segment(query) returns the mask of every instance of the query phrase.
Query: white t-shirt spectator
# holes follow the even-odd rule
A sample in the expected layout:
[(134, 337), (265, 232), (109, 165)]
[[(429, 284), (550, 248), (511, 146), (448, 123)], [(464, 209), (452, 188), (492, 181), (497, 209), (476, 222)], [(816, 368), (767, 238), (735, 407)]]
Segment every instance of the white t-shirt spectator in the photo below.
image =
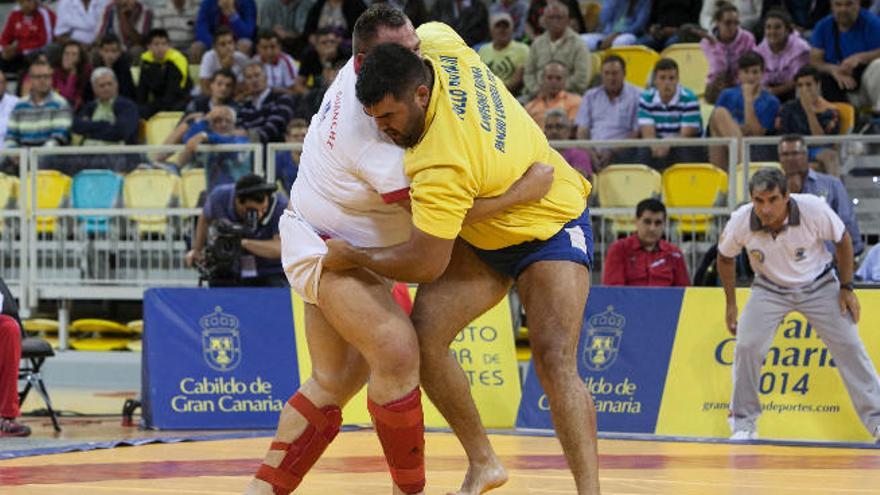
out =
[(91, 0), (87, 9), (83, 4), (82, 0), (59, 0), (56, 7), (56, 25), (54, 31), (55, 36), (69, 35), (73, 40), (85, 44), (94, 44), (108, 0)]
[[(215, 50), (211, 49), (205, 53), (200, 64), (199, 74), (200, 80), (208, 80), (212, 77), (214, 73), (222, 68)], [(238, 82), (243, 81), (243, 74), (245, 67), (251, 63), (250, 59), (245, 55), (237, 51), (233, 55), (234, 61), (231, 70), (236, 76)]]
[(252, 62), (262, 63), (267, 79), (268, 86), (273, 89), (288, 89), (294, 86), (296, 82), (297, 71), (297, 67), (296, 63), (292, 57), (284, 53), (280, 53), (278, 59), (273, 63), (264, 62), (258, 55), (253, 58)]

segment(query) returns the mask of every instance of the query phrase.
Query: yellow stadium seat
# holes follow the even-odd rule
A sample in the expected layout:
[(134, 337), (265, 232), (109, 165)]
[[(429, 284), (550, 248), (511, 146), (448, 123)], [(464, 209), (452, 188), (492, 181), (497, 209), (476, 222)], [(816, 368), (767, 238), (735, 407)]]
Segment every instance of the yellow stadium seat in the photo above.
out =
[(591, 69), (590, 74), (591, 82), (595, 80), (601, 80), (601, 72), (602, 58), (601, 54), (596, 52), (591, 52)]
[(122, 333), (126, 334), (133, 333), (131, 329), (127, 326), (110, 320), (93, 318), (76, 319), (70, 324), (70, 329), (75, 331), (87, 333)]
[(531, 359), (531, 351), (530, 347), (526, 346), (517, 346), (516, 349), (517, 362), (529, 362)]
[(705, 92), (705, 84), (708, 74), (709, 68), (708, 61), (699, 43), (678, 43), (670, 46), (663, 50), (661, 54), (661, 58), (669, 58), (675, 61), (679, 67), (679, 76), (680, 84), (694, 92), (698, 96), (702, 96)]
[(0, 174), (0, 209), (5, 209), (14, 206), (14, 202), (17, 197), (19, 178), (1, 173)]
[(114, 321), (94, 318), (76, 319), (70, 326), (71, 331), (86, 335), (71, 339), (70, 347), (75, 350), (103, 352), (121, 350), (127, 350), (129, 342), (136, 337), (134, 332), (128, 325), (124, 325)]
[[(659, 197), (661, 190), (661, 175), (655, 170), (645, 165), (639, 164), (616, 164), (608, 166), (596, 175), (596, 188), (600, 207), (611, 208), (627, 207), (634, 209), (638, 202), (649, 197)], [(632, 215), (621, 216), (617, 215), (611, 216), (612, 228), (615, 232), (630, 232), (634, 230), (634, 210)]]
[(839, 134), (847, 134), (851, 132), (855, 124), (855, 109), (851, 104), (843, 102), (831, 102), (831, 104), (838, 110), (840, 119)]
[(156, 145), (163, 144), (165, 140), (177, 126), (183, 116), (183, 112), (159, 112), (148, 119), (146, 123), (145, 135), (146, 139), (146, 144), (151, 145)]
[[(717, 204), (728, 189), (727, 173), (711, 164), (707, 163), (679, 163), (668, 168), (662, 173), (663, 193), (663, 198), (667, 208), (688, 208), (711, 207)], [(711, 215), (697, 214), (685, 214), (683, 215), (670, 215), (670, 219), (677, 221), (679, 232), (707, 233)]]
[(27, 333), (42, 333), (57, 334), (59, 329), (59, 322), (56, 320), (40, 318), (34, 318), (32, 319), (28, 319), (22, 320), (22, 325)]
[[(37, 170), (37, 208), (42, 209), (62, 208), (69, 198), (72, 182), (70, 177), (56, 170)], [(54, 233), (56, 228), (56, 216), (38, 216), (37, 221), (37, 233)], [(31, 189), (30, 184), (30, 176), (27, 182), (23, 196), (27, 210), (30, 211), (29, 193)]]
[(142, 340), (130, 340), (127, 345), (127, 349), (133, 352), (138, 352), (138, 353), (142, 352)]
[(189, 75), (194, 87), (198, 87), (200, 83), (200, 64), (189, 64)]
[[(744, 165), (740, 162), (736, 167), (736, 198), (737, 204), (741, 203), (747, 199), (747, 188), (743, 188)], [(780, 162), (749, 162), (749, 180), (760, 168), (773, 168), (782, 169)]]
[[(123, 201), (125, 208), (160, 209), (170, 207), (175, 198), (179, 196), (180, 178), (166, 171), (157, 169), (136, 169), (125, 177), (123, 185)], [(131, 219), (137, 222), (138, 233), (156, 233), (165, 234), (167, 226), (167, 215), (133, 215)]]
[(71, 349), (83, 351), (102, 352), (128, 350), (128, 346), (132, 339), (123, 337), (82, 337), (78, 338), (71, 338), (69, 345)]
[(644, 88), (648, 86), (650, 76), (656, 63), (660, 58), (659, 54), (653, 50), (644, 46), (638, 45), (626, 46), (613, 47), (607, 50), (603, 54), (603, 58), (607, 58), (609, 55), (614, 54), (619, 56), (626, 62), (626, 81), (640, 88)]
[(185, 169), (181, 173), (181, 179), (182, 187), (181, 202), (183, 207), (188, 208), (196, 208), (198, 204), (198, 200), (201, 194), (206, 188), (206, 177), (204, 168)]
[(129, 330), (133, 333), (139, 334), (143, 334), (143, 320), (135, 320), (127, 322), (127, 326)]

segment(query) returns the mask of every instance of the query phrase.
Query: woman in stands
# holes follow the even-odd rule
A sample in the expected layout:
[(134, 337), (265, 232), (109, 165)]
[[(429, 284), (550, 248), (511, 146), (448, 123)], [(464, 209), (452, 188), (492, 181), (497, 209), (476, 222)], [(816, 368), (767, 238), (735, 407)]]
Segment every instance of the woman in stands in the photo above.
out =
[(709, 64), (709, 72), (706, 84), (706, 101), (713, 104), (722, 90), (737, 84), (737, 62), (742, 54), (755, 50), (755, 42), (754, 37), (751, 33), (740, 28), (740, 21), (738, 9), (732, 4), (725, 2), (720, 2), (713, 17), (714, 26), (711, 33), (702, 30), (699, 34), (703, 38), (700, 43)]
[(53, 88), (60, 94), (67, 99), (73, 109), (77, 110), (88, 97), (87, 92), (90, 92), (90, 85), (89, 81), (92, 69), (82, 45), (74, 40), (64, 43), (60, 64), (53, 67)]
[(767, 90), (783, 102), (790, 100), (795, 96), (795, 76), (801, 68), (809, 63), (810, 46), (793, 27), (793, 22), (790, 15), (782, 10), (771, 10), (766, 14), (764, 22), (764, 39), (755, 50), (765, 59), (765, 73), (762, 81)]

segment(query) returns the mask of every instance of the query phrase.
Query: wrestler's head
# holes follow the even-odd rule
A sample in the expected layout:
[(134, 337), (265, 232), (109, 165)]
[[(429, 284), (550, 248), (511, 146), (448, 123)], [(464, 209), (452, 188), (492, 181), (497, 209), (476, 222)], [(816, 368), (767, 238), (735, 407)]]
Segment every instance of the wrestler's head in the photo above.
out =
[(355, 63), (357, 68), (361, 65), (365, 56), (376, 46), (383, 43), (397, 43), (418, 54), (420, 41), (411, 22), (403, 12), (384, 3), (375, 3), (357, 19), (353, 31), (353, 50), (355, 54)]
[(426, 110), (430, 101), (433, 75), (432, 69), (417, 55), (408, 49), (396, 43), (385, 43), (375, 47), (365, 58), (359, 74), (356, 89), (357, 96), (364, 107), (364, 111), (374, 119), (379, 129), (398, 145), (404, 147), (411, 147), (418, 143), (424, 131)]

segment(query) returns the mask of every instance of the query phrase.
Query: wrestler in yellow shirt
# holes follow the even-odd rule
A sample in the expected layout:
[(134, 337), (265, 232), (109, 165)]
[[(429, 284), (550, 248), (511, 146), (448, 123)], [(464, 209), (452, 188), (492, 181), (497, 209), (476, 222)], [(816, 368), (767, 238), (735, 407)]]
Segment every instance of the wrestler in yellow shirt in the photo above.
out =
[[(532, 240), (545, 240), (557, 233), (567, 222), (578, 217), (584, 211), (591, 186), (581, 174), (568, 165), (562, 156), (550, 147), (544, 134), (505, 86), (449, 26), (435, 22), (422, 25), (417, 29), (423, 57), (429, 61), (434, 73), (434, 84), (426, 114), (425, 130), (419, 142), (407, 150), (405, 157), (405, 171), (412, 181), (411, 188), (413, 223), (419, 230), (441, 238), (452, 239), (459, 235), (475, 247), (494, 250)], [(479, 223), (462, 226), (462, 221), (476, 198), (500, 196), (536, 161), (554, 166), (554, 183), (549, 193), (540, 201), (515, 207)]]

